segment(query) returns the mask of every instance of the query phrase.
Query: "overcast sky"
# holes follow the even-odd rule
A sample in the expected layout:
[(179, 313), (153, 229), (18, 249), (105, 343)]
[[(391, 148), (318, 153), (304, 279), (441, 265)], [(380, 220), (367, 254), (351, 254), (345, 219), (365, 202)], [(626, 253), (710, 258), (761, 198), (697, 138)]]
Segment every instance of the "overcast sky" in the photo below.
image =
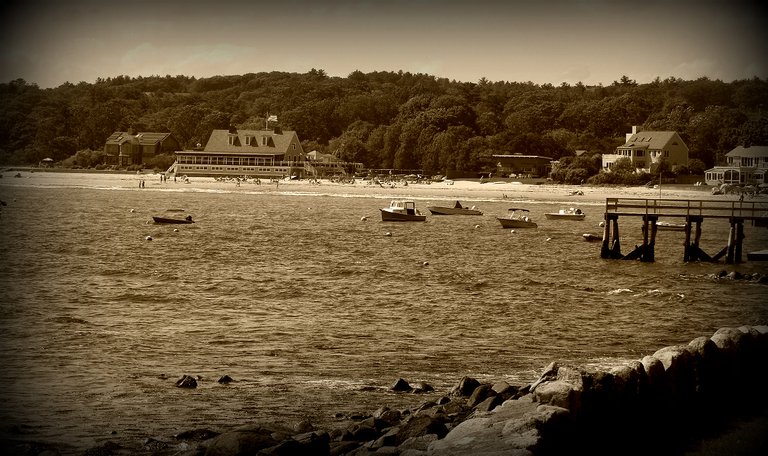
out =
[(304, 73), (313, 68), (325, 70), (328, 75), (345, 77), (353, 71), (409, 71), (473, 83), (484, 77), (491, 81), (514, 81), (559, 84), (563, 82), (608, 85), (626, 75), (640, 83), (672, 76), (689, 80), (704, 76), (728, 82), (753, 77), (768, 78), (768, 26), (759, 1), (743, 0), (509, 0), (505, 1), (369, 0), (276, 0), (271, 2), (236, 0), (0, 0), (0, 83), (20, 78), (45, 88), (115, 76), (185, 75), (199, 77), (278, 71)]

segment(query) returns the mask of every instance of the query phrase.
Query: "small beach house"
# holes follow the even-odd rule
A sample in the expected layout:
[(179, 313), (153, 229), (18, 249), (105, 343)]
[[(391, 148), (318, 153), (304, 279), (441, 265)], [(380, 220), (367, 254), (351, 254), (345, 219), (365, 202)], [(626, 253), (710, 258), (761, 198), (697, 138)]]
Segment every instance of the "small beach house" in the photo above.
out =
[(746, 185), (758, 185), (766, 183), (765, 176), (768, 171), (768, 146), (752, 146), (750, 147), (738, 146), (726, 154), (726, 165), (722, 166), (716, 166), (705, 171), (705, 181), (707, 185), (733, 184)]

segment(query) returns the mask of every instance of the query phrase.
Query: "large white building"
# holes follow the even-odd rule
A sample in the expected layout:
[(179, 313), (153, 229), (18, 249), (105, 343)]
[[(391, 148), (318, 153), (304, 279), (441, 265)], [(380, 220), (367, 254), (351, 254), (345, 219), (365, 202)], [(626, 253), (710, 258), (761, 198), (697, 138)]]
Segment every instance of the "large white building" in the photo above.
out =
[(726, 154), (727, 165), (723, 166), (716, 166), (705, 171), (705, 181), (707, 185), (733, 184), (746, 185), (758, 185), (766, 183), (765, 176), (768, 171), (768, 146), (754, 146), (748, 147), (738, 146)]
[(175, 152), (177, 160), (170, 169), (178, 175), (229, 176), (245, 176), (278, 178), (295, 175), (300, 177), (304, 174), (306, 157), (295, 131), (283, 131), (276, 127), (274, 130), (214, 130), (203, 150), (187, 150)]

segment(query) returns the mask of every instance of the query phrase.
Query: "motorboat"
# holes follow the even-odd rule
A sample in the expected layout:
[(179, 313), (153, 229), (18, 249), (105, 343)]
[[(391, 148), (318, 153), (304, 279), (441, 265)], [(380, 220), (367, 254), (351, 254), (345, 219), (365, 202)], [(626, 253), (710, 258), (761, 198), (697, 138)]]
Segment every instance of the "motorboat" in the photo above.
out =
[(453, 206), (430, 206), (427, 208), (431, 213), (433, 215), (483, 215), (482, 211), (478, 210), (475, 206), (469, 207), (464, 206), (457, 200)]
[(537, 228), (537, 224), (531, 220), (527, 214), (530, 210), (519, 208), (509, 208), (510, 214), (506, 217), (495, 217), (499, 221), (503, 228)]
[[(658, 231), (678, 231), (680, 232), (685, 231), (686, 227), (685, 223), (674, 223), (661, 221), (656, 223), (656, 227)], [(641, 225), (641, 230), (645, 231), (645, 224)]]
[(666, 222), (657, 222), (656, 224), (658, 230), (667, 231), (685, 231), (686, 226), (685, 224)]
[(552, 220), (558, 219), (565, 220), (578, 220), (576, 221), (584, 220), (585, 216), (581, 209), (575, 208), (569, 208), (567, 209), (561, 209), (557, 212), (551, 213), (545, 213), (546, 218)]
[(415, 206), (415, 202), (408, 200), (392, 200), (389, 207), (380, 209), (381, 213), (382, 221), (426, 221), (426, 215), (422, 214)]
[(194, 223), (191, 215), (187, 215), (184, 219), (174, 218), (169, 218), (157, 216), (152, 216), (155, 223), (162, 224), (190, 224)]

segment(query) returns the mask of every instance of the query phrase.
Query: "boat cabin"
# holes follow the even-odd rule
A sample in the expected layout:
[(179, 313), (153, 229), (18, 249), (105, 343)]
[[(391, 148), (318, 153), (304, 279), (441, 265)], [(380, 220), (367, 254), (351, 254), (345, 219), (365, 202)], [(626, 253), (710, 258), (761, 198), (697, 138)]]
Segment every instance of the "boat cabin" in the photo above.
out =
[(411, 201), (391, 201), (390, 209), (394, 211), (411, 215), (416, 215), (415, 202)]

